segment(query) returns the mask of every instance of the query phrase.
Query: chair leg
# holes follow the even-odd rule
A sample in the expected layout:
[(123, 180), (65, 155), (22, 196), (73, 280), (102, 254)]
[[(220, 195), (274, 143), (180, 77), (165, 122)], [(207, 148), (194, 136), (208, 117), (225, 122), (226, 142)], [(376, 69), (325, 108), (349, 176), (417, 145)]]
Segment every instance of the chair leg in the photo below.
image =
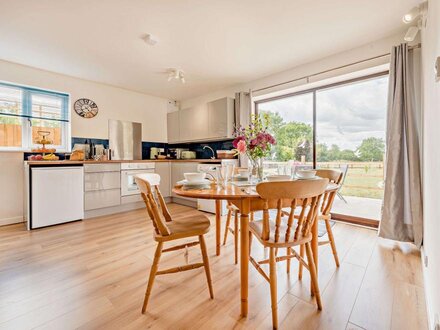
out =
[(270, 283), (271, 301), (272, 313), (273, 329), (277, 329), (278, 328), (278, 324), (277, 301), (277, 280), (276, 263), (276, 259), (275, 248), (270, 248), (269, 266), (270, 270)]
[[(286, 267), (287, 269), (287, 274), (290, 274), (290, 266), (291, 260), (290, 258), (286, 260), (287, 264)], [(291, 255), (291, 251), (290, 249), (292, 248), (288, 247), (287, 246), (286, 252), (287, 256), (290, 256)]]
[(237, 210), (234, 215), (234, 242), (235, 264), (239, 263), (238, 262), (238, 249), (239, 241), (238, 243), (239, 234), (238, 223), (239, 219), (238, 218), (239, 213)]
[(142, 314), (144, 314), (146, 310), (149, 299), (154, 281), (158, 268), (159, 261), (161, 256), (163, 244), (162, 242), (159, 242), (157, 246), (154, 258), (153, 263), (150, 270), (149, 279), (146, 291), (143, 305), (142, 310)]
[(309, 242), (305, 244), (306, 246), (306, 251), (308, 262), (309, 269), (312, 282), (312, 286), (318, 307), (318, 310), (322, 310), (322, 306), (320, 294), (318, 281), (317, 276), (316, 267), (314, 262), (313, 255), (311, 247), (310, 242)]
[(230, 224), (231, 217), (232, 215), (232, 211), (230, 210), (228, 210), (226, 223), (224, 236), (223, 245), (227, 244), (226, 243)]
[(211, 299), (215, 298), (214, 297), (212, 283), (210, 270), (208, 254), (207, 253), (206, 244), (203, 235), (200, 235), (199, 238), (202, 256), (206, 275), (208, 284), (209, 291)]
[(334, 258), (336, 266), (339, 267), (340, 265), (336, 247), (335, 242), (334, 235), (333, 237), (332, 229), (330, 224), (330, 220), (326, 219), (325, 218), (325, 223), (327, 231)]
[[(302, 280), (303, 268), (303, 267), (302, 263), (299, 263), (299, 267), (298, 278), (300, 280)], [(303, 258), (304, 258), (304, 251), (305, 253), (304, 249), (305, 249), (304, 245), (300, 245), (300, 257)]]

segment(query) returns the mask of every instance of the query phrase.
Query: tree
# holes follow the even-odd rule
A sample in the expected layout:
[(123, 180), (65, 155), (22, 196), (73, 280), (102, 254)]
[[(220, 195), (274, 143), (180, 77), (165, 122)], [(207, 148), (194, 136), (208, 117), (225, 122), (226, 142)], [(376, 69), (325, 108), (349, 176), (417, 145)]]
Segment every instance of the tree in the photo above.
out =
[(371, 137), (363, 140), (361, 144), (356, 151), (361, 161), (383, 161), (383, 157), (385, 149), (385, 145), (384, 140), (380, 138)]
[(277, 159), (281, 161), (286, 161), (294, 159), (298, 161), (301, 160), (301, 156), (305, 156), (306, 161), (311, 161), (311, 142), (313, 137), (312, 132), (312, 127), (307, 124), (293, 121), (283, 125), (276, 131), (275, 136), (277, 143), (275, 148), (277, 155)]

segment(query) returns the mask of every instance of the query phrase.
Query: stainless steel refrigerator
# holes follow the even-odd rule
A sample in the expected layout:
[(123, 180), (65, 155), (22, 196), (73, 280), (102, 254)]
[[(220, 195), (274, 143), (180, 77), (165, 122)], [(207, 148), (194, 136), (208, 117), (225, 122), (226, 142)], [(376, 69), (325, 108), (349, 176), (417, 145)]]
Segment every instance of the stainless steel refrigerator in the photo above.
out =
[(112, 159), (117, 160), (137, 160), (142, 159), (142, 124), (133, 122), (116, 120), (110, 119), (108, 123), (109, 131), (109, 147), (112, 151)]

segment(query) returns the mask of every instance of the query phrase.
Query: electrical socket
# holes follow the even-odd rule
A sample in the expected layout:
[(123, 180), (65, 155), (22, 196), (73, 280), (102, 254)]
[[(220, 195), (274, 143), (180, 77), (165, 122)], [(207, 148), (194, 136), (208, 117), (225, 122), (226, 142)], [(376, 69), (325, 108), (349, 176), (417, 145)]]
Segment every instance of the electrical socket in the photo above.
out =
[(428, 256), (425, 255), (424, 258), (424, 263), (425, 267), (428, 267)]

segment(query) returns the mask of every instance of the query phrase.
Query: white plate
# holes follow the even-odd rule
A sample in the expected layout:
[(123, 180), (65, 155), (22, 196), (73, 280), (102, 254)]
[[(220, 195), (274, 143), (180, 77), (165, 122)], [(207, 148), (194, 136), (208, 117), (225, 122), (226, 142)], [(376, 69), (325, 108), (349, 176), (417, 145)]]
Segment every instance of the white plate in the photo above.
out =
[(183, 180), (176, 183), (179, 184), (186, 186), (195, 186), (208, 185), (212, 183), (211, 181), (207, 179), (202, 179), (204, 180), (192, 181), (190, 182), (186, 180)]
[(315, 180), (319, 178), (319, 177), (315, 175), (315, 176), (308, 178), (304, 178), (297, 176), (295, 176), (295, 179), (298, 180)]

